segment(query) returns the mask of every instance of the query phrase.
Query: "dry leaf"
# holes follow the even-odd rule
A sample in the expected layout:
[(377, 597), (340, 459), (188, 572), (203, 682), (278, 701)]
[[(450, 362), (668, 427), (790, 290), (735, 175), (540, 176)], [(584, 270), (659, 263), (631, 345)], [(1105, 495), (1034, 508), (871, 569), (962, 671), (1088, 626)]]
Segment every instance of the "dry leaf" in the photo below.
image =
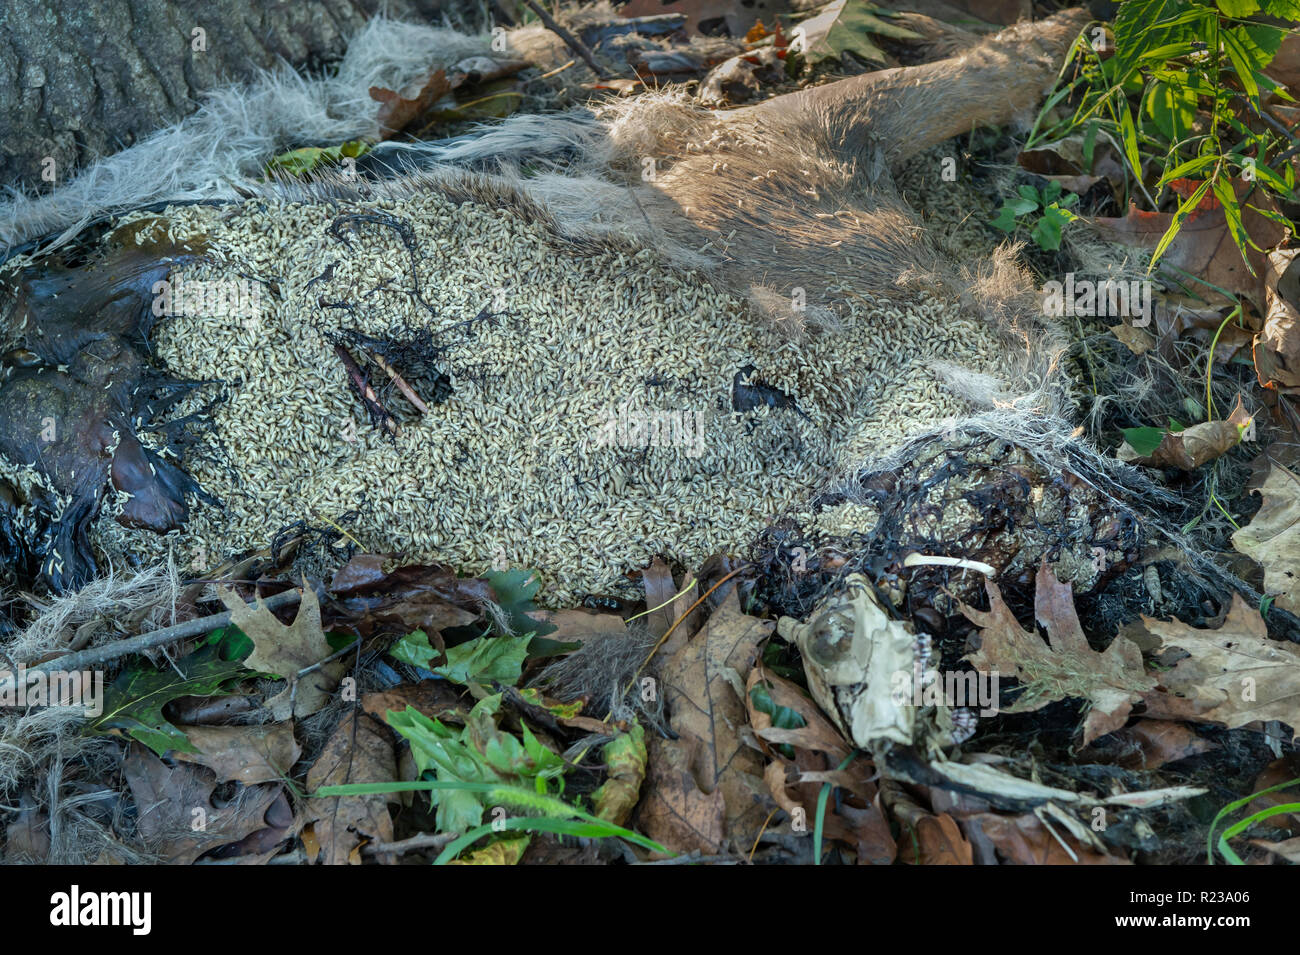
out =
[(1142, 355), (1156, 345), (1156, 339), (1150, 334), (1144, 330), (1127, 324), (1119, 324), (1109, 328), (1112, 334), (1135, 355)]
[(528, 616), (537, 622), (554, 626), (556, 631), (545, 634), (547, 639), (561, 643), (582, 643), (591, 638), (611, 635), (626, 636), (627, 630), (625, 620), (616, 614), (596, 613), (581, 609), (566, 609), (557, 611), (543, 610), (529, 612)]
[[(647, 613), (643, 619), (646, 627), (655, 638), (662, 637), (675, 620), (673, 599), (678, 590), (667, 564), (660, 558), (656, 557), (646, 569), (642, 571), (643, 584), (646, 596)], [(683, 629), (679, 627), (678, 634)]]
[(1098, 852), (1094, 848), (1084, 846), (1057, 825), (1056, 832), (1069, 848), (1069, 852), (1033, 813), (1010, 816), (993, 813), (980, 813), (969, 816), (964, 823), (972, 839), (981, 838), (989, 840), (1007, 863), (1022, 865), (1129, 865), (1127, 860)]
[(319, 601), (313, 589), (305, 584), (302, 600), (293, 623), (288, 626), (281, 623), (259, 598), (255, 607), (250, 607), (232, 591), (218, 587), (218, 594), (231, 612), (231, 622), (253, 641), (255, 649), (243, 664), (251, 670), (274, 674), (288, 680), (288, 687), (265, 704), (276, 720), (309, 716), (328, 704), (341, 676), (346, 669), (346, 662), (335, 661), (307, 674), (300, 681), (297, 674), (331, 656), (332, 652), (322, 628)]
[(328, 602), (324, 621), (330, 628), (344, 630), (368, 637), (378, 633), (390, 633), (403, 636), (419, 629), (428, 634), (433, 645), (442, 651), (441, 630), (467, 625), (477, 619), (483, 605), (496, 599), (486, 579), (458, 577), (453, 569), (440, 565), (413, 564), (400, 567), (389, 573), (383, 573), (384, 555), (356, 555), (335, 577), (330, 589), (336, 598)]
[(1251, 840), (1251, 844), (1264, 849), (1280, 857), (1291, 864), (1300, 864), (1300, 836), (1278, 842), (1272, 842), (1261, 839)]
[(1270, 253), (1264, 263), (1264, 283), (1265, 307), (1263, 328), (1255, 341), (1253, 352), (1258, 379), (1261, 385), (1290, 393), (1300, 388), (1300, 250), (1283, 250)]
[(1232, 541), (1235, 548), (1261, 565), (1264, 570), (1264, 591), (1275, 596), (1275, 605), (1289, 612), (1300, 613), (1300, 477), (1278, 464), (1272, 463), (1261, 489), (1262, 504), (1250, 523), (1233, 534)]
[[(382, 783), (397, 779), (396, 760), (389, 730), (369, 716), (354, 714), (341, 720), (333, 735), (307, 774), (307, 790), (313, 793), (322, 786), (352, 783)], [(320, 844), (322, 864), (347, 864), (359, 856), (359, 848), (368, 841), (391, 842), (394, 828), (386, 805), (397, 801), (395, 794), (376, 794), (366, 796), (332, 797), (309, 800), (307, 821), (312, 823), (314, 840)], [(390, 861), (384, 856), (378, 856), (379, 861)]]
[[(827, 754), (834, 765), (839, 765), (850, 753), (851, 747), (814, 701), (789, 681), (755, 667), (747, 682), (745, 699), (752, 727), (759, 739), (775, 744), (788, 744), (794, 747)], [(795, 710), (804, 719), (805, 726), (792, 729), (773, 728), (769, 715), (756, 709), (752, 700), (751, 690), (761, 680), (766, 683), (775, 705)]]
[(992, 581), (985, 581), (991, 610), (981, 613), (961, 604), (963, 614), (981, 628), (981, 649), (965, 657), (981, 672), (996, 672), (1003, 676), (1012, 675), (1025, 687), (1025, 693), (1006, 712), (1030, 712), (1057, 700), (1074, 697), (1089, 700), (1090, 708), (1083, 727), (1083, 744), (1123, 726), (1143, 691), (1153, 688), (1156, 682), (1144, 673), (1140, 650), (1123, 636), (1117, 636), (1103, 653), (1090, 648), (1074, 608), (1071, 585), (1059, 582), (1044, 562), (1036, 577), (1035, 616), (1047, 631), (1050, 647), (1035, 632), (1023, 630)]
[(1199, 423), (1178, 432), (1168, 431), (1163, 435), (1160, 445), (1149, 455), (1141, 455), (1126, 443), (1120, 446), (1117, 456), (1126, 463), (1156, 467), (1171, 467), (1189, 471), (1223, 455), (1239, 444), (1252, 423), (1252, 418), (1245, 410), (1239, 394), (1235, 406), (1227, 419)]
[(167, 864), (190, 864), (206, 852), (237, 842), (267, 827), (266, 813), (282, 794), (279, 785), (242, 787), (234, 798), (220, 808), (212, 804), (212, 796), (217, 782), (209, 769), (184, 763), (170, 767), (141, 744), (132, 744), (123, 762), (123, 774), (130, 788), (137, 810), (137, 829), (149, 846)]
[[(680, 738), (671, 749), (675, 771), (666, 775), (649, 774), (642, 818), (648, 834), (672, 848), (681, 848), (683, 837), (715, 852), (725, 851), (724, 838), (748, 851), (769, 810), (761, 752), (742, 738), (748, 721), (741, 673), (748, 675), (757, 657), (759, 644), (770, 634), (773, 624), (741, 613), (736, 592), (734, 586), (706, 624), (664, 667), (662, 691), (671, 716), (671, 726)], [(708, 807), (709, 815), (700, 815), (698, 830), (682, 834), (679, 819), (682, 809)], [(721, 832), (714, 816), (720, 798), (725, 813)], [(705, 799), (689, 799), (693, 789)]]
[[(1197, 207), (1185, 220), (1180, 231), (1159, 261), (1261, 305), (1264, 299), (1262, 280), (1265, 255), (1253, 249), (1247, 250), (1254, 273), (1249, 270), (1233, 240), (1221, 205), (1213, 193), (1207, 191)], [(1091, 220), (1104, 237), (1116, 242), (1154, 249), (1173, 222), (1174, 213), (1144, 212), (1131, 205), (1128, 214), (1121, 218), (1098, 218)], [(1258, 246), (1268, 249), (1282, 239), (1282, 228), (1253, 210), (1250, 204), (1276, 212), (1272, 203), (1257, 193), (1241, 203), (1243, 226)], [(1185, 197), (1201, 183), (1177, 179), (1169, 187)], [(1233, 182), (1239, 197), (1247, 195), (1251, 183)], [(1198, 293), (1207, 292), (1206, 288), (1197, 284)]]
[(650, 837), (678, 853), (698, 852), (714, 855), (725, 840), (726, 803), (722, 791), (703, 792), (697, 780), (695, 769), (699, 740), (666, 740), (656, 735), (649, 737), (647, 771), (639, 813), (640, 828)]
[(407, 96), (383, 87), (372, 86), (369, 90), (370, 97), (381, 104), (376, 118), (380, 128), (380, 139), (390, 139), (452, 91), (452, 84), (448, 81), (445, 70), (441, 69), (429, 75), (419, 90), (406, 89)]
[(1146, 694), (1149, 716), (1219, 723), (1234, 729), (1256, 721), (1280, 720), (1294, 728), (1300, 727), (1300, 651), (1291, 644), (1267, 639), (1267, 628), (1259, 612), (1234, 593), (1232, 605), (1221, 628), (1201, 631), (1179, 621), (1166, 622), (1142, 617), (1146, 629), (1162, 640), (1162, 649), (1180, 648), (1191, 655), (1179, 660), (1171, 670), (1158, 674), (1159, 688)]
[(1142, 720), (1134, 725), (1115, 732), (1108, 739), (1109, 745), (1104, 748), (1094, 747), (1082, 755), (1089, 761), (1109, 763), (1131, 770), (1148, 770), (1218, 748), (1215, 744), (1199, 737), (1187, 727), (1179, 723), (1154, 720)]
[(428, 679), (412, 683), (402, 683), (383, 690), (364, 694), (361, 699), (362, 709), (380, 722), (385, 722), (388, 711), (403, 713), (408, 706), (412, 706), (428, 717), (459, 724), (463, 723), (473, 701), (468, 706), (461, 700), (461, 692), (454, 685), (443, 679)]
[(943, 814), (938, 816), (927, 816), (920, 819), (916, 826), (917, 849), (914, 863), (922, 865), (973, 865), (973, 849), (951, 816)]
[(293, 725), (290, 721), (274, 724), (235, 726), (206, 726), (186, 727), (186, 734), (197, 752), (172, 752), (173, 758), (206, 766), (216, 773), (218, 782), (234, 781), (249, 785), (280, 780), (286, 777), (302, 751), (295, 739)]

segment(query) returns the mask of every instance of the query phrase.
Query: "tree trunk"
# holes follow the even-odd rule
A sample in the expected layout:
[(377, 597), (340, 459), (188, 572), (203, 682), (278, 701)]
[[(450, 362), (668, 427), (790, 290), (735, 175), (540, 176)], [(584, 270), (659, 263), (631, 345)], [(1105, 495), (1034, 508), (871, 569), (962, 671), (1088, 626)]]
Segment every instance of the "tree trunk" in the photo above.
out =
[[(93, 0), (28, 0), (0, 5), (0, 183), (45, 191), (67, 180), (75, 170), (193, 112), (202, 93), (225, 82), (246, 80), (283, 60), (299, 68), (318, 69), (342, 55), (348, 39), (381, 7), (380, 0)], [(444, 0), (389, 0), (385, 7), (394, 18), (427, 20), (441, 8)]]

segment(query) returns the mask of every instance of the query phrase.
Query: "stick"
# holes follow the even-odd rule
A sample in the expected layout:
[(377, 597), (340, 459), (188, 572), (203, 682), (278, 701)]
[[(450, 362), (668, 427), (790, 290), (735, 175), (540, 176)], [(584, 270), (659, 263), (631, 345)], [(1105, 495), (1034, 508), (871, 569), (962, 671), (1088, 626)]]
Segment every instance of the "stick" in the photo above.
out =
[(334, 344), (334, 351), (343, 364), (356, 391), (366, 408), (373, 422), (377, 422), (394, 437), (398, 434), (398, 426), (367, 381), (366, 377), (353, 357), (342, 344)]
[(423, 414), (429, 414), (429, 408), (399, 373), (378, 353), (371, 351), (370, 355), (375, 362), (390, 378), (398, 389), (405, 395), (412, 405)]
[(424, 849), (441, 849), (460, 836), (456, 833), (437, 834), (421, 833), (400, 841), (383, 843), (372, 843), (363, 848), (363, 853), (367, 855), (393, 853), (400, 854), (409, 851)]
[(526, 6), (539, 16), (546, 28), (555, 34), (575, 53), (580, 57), (599, 79), (604, 80), (612, 77), (597, 63), (591, 51), (579, 40), (557, 22), (534, 0), (523, 0)]
[[(61, 656), (32, 667), (26, 668), (27, 672), (58, 670), (72, 671), (127, 655), (158, 647), (189, 637), (207, 633), (231, 623), (231, 610), (196, 619), (89, 649)], [(302, 590), (292, 589), (265, 599), (262, 604), (269, 610), (298, 603), (302, 597)]]

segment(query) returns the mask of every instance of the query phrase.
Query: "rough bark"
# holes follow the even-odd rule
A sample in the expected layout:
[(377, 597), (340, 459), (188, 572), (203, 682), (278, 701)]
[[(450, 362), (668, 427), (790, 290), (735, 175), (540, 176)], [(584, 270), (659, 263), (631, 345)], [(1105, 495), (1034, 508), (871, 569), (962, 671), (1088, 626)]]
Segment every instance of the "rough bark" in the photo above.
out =
[[(284, 60), (299, 68), (318, 69), (343, 53), (348, 37), (381, 7), (382, 0), (30, 0), (0, 4), (0, 184), (49, 190), (87, 162), (118, 150), (195, 110), (202, 93), (224, 82), (243, 80)], [(388, 0), (384, 6), (394, 18), (430, 20), (444, 0)], [(192, 49), (194, 28), (205, 30), (206, 50)], [(41, 179), (52, 158), (55, 183)]]

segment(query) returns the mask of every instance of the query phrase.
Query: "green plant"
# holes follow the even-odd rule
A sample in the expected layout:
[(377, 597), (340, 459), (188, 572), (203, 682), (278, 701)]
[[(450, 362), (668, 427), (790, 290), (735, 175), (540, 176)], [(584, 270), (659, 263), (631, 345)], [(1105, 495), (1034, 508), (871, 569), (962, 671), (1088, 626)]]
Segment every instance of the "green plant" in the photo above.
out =
[(517, 787), (480, 783), (421, 780), (412, 782), (370, 783), (323, 786), (312, 797), (357, 796), (406, 791), (454, 791), (467, 794), (486, 804), (511, 807), (546, 814), (502, 819), (469, 829), (447, 845), (435, 861), (436, 865), (446, 864), (462, 851), (485, 836), (506, 831), (545, 832), (588, 838), (619, 837), (654, 852), (669, 856), (676, 855), (664, 846), (640, 834), (596, 817), (560, 799)]
[(1069, 208), (1078, 202), (1078, 196), (1072, 193), (1062, 196), (1062, 186), (1053, 180), (1045, 188), (1039, 189), (1029, 185), (1021, 185), (1018, 190), (1019, 196), (1006, 201), (991, 224), (998, 229), (1010, 233), (1032, 221), (1030, 236), (1040, 248), (1050, 251), (1059, 250), (1063, 228), (1077, 217)]
[[(1229, 839), (1240, 834), (1254, 824), (1275, 816), (1292, 813), (1300, 813), (1300, 803), (1287, 803), (1260, 810), (1226, 828), (1219, 836), (1217, 842), (1218, 851), (1225, 861), (1233, 865), (1243, 865), (1243, 861), (1228, 844)], [(1214, 865), (1215, 831), (1219, 824), (1229, 815), (1263, 795), (1300, 785), (1300, 777), (1265, 789), (1233, 802), (1224, 807), (1212, 821), (1207, 839), (1207, 853), (1209, 864)]]
[(1295, 199), (1295, 172), (1288, 159), (1297, 152), (1296, 139), (1270, 111), (1263, 98), (1270, 94), (1293, 103), (1292, 97), (1263, 73), (1277, 53), (1289, 29), (1259, 20), (1259, 15), (1292, 23), (1300, 19), (1300, 2), (1291, 0), (1128, 0), (1120, 5), (1112, 25), (1113, 49), (1101, 25), (1088, 28), (1076, 41), (1056, 88), (1045, 103), (1026, 148), (1039, 148), (1082, 134), (1085, 165), (1090, 167), (1097, 142), (1104, 139), (1113, 144), (1125, 161), (1131, 184), (1154, 212), (1168, 193), (1179, 197), (1177, 209), (1151, 260), (1152, 269), (1193, 213), (1216, 200), (1221, 207), (1232, 238), (1253, 275), (1247, 249), (1262, 250), (1247, 232), (1245, 209), (1294, 233), (1294, 225), (1276, 209), (1276, 199)]

